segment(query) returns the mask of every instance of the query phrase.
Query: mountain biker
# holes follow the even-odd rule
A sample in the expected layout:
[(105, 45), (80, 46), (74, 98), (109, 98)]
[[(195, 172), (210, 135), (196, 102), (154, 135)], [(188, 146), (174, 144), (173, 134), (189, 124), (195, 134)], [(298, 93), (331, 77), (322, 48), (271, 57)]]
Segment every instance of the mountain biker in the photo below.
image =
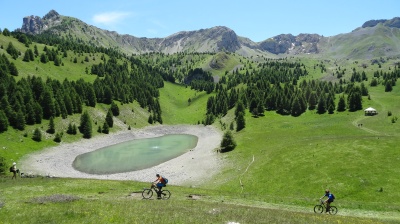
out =
[(326, 205), (326, 213), (328, 213), (330, 209), (330, 204), (334, 201), (334, 197), (332, 193), (331, 193), (329, 189), (327, 189), (326, 188), (325, 193), (320, 199), (321, 200), (325, 197), (329, 197), (323, 202), (326, 203), (327, 207)]
[(161, 191), (162, 187), (165, 187), (166, 186), (166, 182), (164, 178), (161, 175), (157, 174), (156, 175), (157, 179), (152, 183), (158, 188), (157, 194), (157, 198), (159, 198), (160, 200), (161, 196)]

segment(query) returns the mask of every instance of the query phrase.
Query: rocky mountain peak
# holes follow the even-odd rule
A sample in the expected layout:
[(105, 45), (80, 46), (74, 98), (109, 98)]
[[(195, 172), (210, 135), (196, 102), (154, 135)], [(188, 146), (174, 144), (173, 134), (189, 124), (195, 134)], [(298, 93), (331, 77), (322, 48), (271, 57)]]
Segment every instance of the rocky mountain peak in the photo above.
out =
[(17, 29), (17, 32), (18, 31), (29, 34), (39, 34), (45, 30), (49, 28), (50, 25), (58, 22), (61, 20), (61, 16), (54, 10), (50, 10), (42, 19), (38, 16), (32, 16), (34, 15), (24, 17), (23, 19), (23, 23), (21, 29)]
[(50, 10), (43, 18), (43, 20), (56, 20), (60, 19), (60, 14), (54, 10)]
[(389, 20), (385, 19), (375, 20), (370, 20), (366, 22), (362, 25), (362, 28), (371, 27), (373, 27), (379, 24), (384, 24), (382, 25), (394, 28), (400, 28), (400, 17), (396, 17), (394, 18)]
[(259, 46), (261, 50), (270, 52), (276, 54), (290, 53), (294, 54), (307, 53), (318, 53), (319, 51), (317, 46), (319, 42), (322, 37), (317, 34), (300, 34), (296, 36), (289, 34), (283, 34), (273, 37), (261, 42)]

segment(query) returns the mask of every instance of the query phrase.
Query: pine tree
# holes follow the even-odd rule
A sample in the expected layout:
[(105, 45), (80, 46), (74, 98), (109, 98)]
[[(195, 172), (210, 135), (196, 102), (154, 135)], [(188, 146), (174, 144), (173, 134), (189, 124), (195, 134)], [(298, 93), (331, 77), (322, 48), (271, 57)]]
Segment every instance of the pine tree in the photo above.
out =
[(26, 104), (26, 115), (25, 113), (26, 119), (26, 124), (30, 125), (34, 125), (36, 123), (35, 116), (35, 112), (34, 110), (31, 102), (30, 102)]
[(55, 142), (60, 143), (61, 142), (62, 134), (63, 133), (59, 134), (61, 133), (58, 133), (54, 136), (56, 137), (52, 140)]
[(43, 115), (43, 111), (41, 106), (37, 101), (34, 105), (35, 117), (35, 123), (37, 124), (41, 124), (42, 122)]
[(112, 128), (113, 126), (113, 116), (111, 110), (112, 109), (109, 109), (106, 116), (105, 121), (106, 124), (107, 122), (108, 127)]
[(228, 131), (224, 133), (223, 138), (220, 144), (220, 151), (223, 152), (228, 152), (233, 150), (237, 145), (233, 138), (232, 132)]
[(87, 106), (94, 107), (96, 106), (97, 101), (95, 93), (93, 86), (94, 85), (86, 85), (87, 102)]
[(22, 131), (23, 129), (24, 131), (26, 123), (25, 121), (25, 117), (24, 113), (20, 110), (16, 113), (16, 119), (15, 128)]
[(319, 100), (317, 108), (317, 113), (320, 114), (324, 114), (326, 111), (327, 110), (326, 107), (325, 97), (323, 93), (322, 93)]
[(20, 53), (19, 52), (14, 46), (12, 43), (13, 42), (9, 42), (7, 49), (6, 48), (7, 53), (11, 55), (13, 59), (17, 59)]
[(55, 133), (55, 129), (54, 118), (52, 117), (50, 117), (48, 129), (45, 131), (50, 134), (54, 134)]
[(19, 72), (18, 72), (17, 68), (13, 62), (12, 61), (9, 65), (9, 70), (11, 75), (16, 76), (18, 76)]
[(291, 108), (291, 115), (295, 117), (300, 116), (302, 113), (302, 111), (299, 99), (297, 97), (293, 102)]
[(386, 81), (385, 90), (385, 92), (391, 92), (393, 89), (391, 81), (387, 80), (389, 81)]
[(150, 113), (148, 120), (148, 121), (149, 124), (153, 124), (154, 120), (153, 122), (153, 117)]
[(110, 108), (112, 112), (113, 116), (119, 116), (120, 112), (118, 107), (116, 103), (112, 102), (111, 104), (111, 108)]
[(37, 57), (39, 54), (37, 47), (37, 45), (34, 45), (34, 55)]
[(234, 130), (234, 122), (231, 122), (230, 125), (229, 129), (232, 130)]
[(239, 131), (245, 128), (245, 120), (244, 116), (242, 112), (239, 112), (239, 113), (236, 119), (236, 131)]
[(61, 64), (61, 60), (57, 55), (54, 59), (54, 65), (56, 66), (60, 66)]
[(77, 133), (77, 129), (75, 123), (73, 126), (72, 123), (69, 123), (67, 131), (67, 134), (70, 134), (75, 135)]
[(239, 114), (240, 113), (245, 114), (245, 107), (242, 101), (240, 99), (236, 104), (235, 114), (235, 118), (237, 118)]
[(329, 94), (326, 101), (326, 106), (329, 114), (332, 114), (334, 112), (335, 108), (334, 96), (333, 94)]
[(30, 60), (29, 52), (27, 52), (31, 49), (28, 49), (25, 53), (23, 59), (23, 61), (27, 62), (31, 61)]
[(81, 116), (81, 120), (79, 128), (80, 132), (83, 134), (83, 138), (87, 138), (88, 139), (92, 137), (92, 124), (90, 116), (88, 112), (86, 110)]
[(41, 99), (41, 106), (43, 109), (43, 118), (46, 119), (51, 119), (49, 118), (56, 115), (56, 110), (52, 92), (49, 88), (48, 86), (44, 91)]
[(356, 86), (351, 89), (349, 94), (348, 97), (348, 105), (349, 111), (353, 112), (362, 109), (362, 98), (361, 91), (360, 87)]
[(109, 134), (109, 127), (107, 123), (108, 122), (104, 122), (101, 132), (107, 134)]
[(4, 132), (8, 130), (8, 125), (9, 125), (7, 117), (3, 110), (0, 110), (0, 133)]
[(346, 110), (346, 103), (344, 97), (345, 96), (343, 96), (339, 98), (339, 100), (338, 104), (337, 109), (338, 112), (342, 112)]
[(37, 127), (34, 131), (32, 138), (34, 141), (40, 142), (42, 138), (42, 136), (41, 132)]
[(314, 110), (316, 108), (317, 102), (316, 96), (315, 92), (311, 92), (308, 102), (308, 109), (310, 110)]
[(40, 56), (40, 62), (44, 63), (44, 64), (48, 62), (49, 60), (46, 54), (42, 53)]

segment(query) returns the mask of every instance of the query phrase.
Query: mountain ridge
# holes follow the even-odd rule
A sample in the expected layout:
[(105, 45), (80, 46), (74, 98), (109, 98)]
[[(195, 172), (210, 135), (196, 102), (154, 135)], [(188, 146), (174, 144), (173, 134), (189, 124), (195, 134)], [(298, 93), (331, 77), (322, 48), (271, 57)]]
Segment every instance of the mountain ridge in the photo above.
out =
[[(239, 36), (231, 29), (225, 26), (217, 26), (210, 28), (191, 31), (181, 31), (162, 38), (156, 38), (138, 37), (128, 34), (120, 34), (114, 31), (104, 30), (85, 23), (79, 19), (58, 14), (55, 10), (52, 10), (41, 18), (37, 16), (28, 16), (23, 18), (22, 28), (15, 31), (33, 35), (39, 35), (47, 32), (62, 36), (71, 35), (95, 45), (107, 47), (116, 47), (127, 53), (132, 53), (137, 54), (152, 52), (172, 53), (183, 52), (218, 52), (222, 51), (233, 52), (237, 52), (245, 56), (249, 56), (261, 53), (271, 56), (288, 55), (298, 55), (309, 54), (347, 57), (366, 58), (370, 58), (377, 55), (384, 56), (400, 56), (400, 48), (398, 43), (400, 43), (400, 35), (394, 33), (388, 29), (400, 29), (400, 17), (396, 17), (390, 20), (371, 20), (366, 22), (349, 33), (327, 37), (317, 34), (300, 33), (299, 35), (295, 36), (291, 34), (282, 34), (271, 37), (259, 42), (255, 42), (248, 38)], [(366, 45), (360, 46), (349, 53), (341, 46), (346, 46), (351, 47), (348, 42), (353, 42), (354, 38), (360, 41), (359, 36), (362, 36), (366, 29), (370, 30), (387, 29), (384, 34), (393, 40), (393, 43), (381, 44), (374, 44), (382, 38), (373, 32), (376, 40), (364, 36), (364, 40), (369, 38), (369, 42), (363, 41)], [(385, 51), (379, 50), (379, 45), (384, 45)], [(354, 51), (366, 53), (364, 55), (358, 54), (354, 54)], [(338, 53), (336, 49), (344, 49), (343, 52)], [(336, 45), (330, 46), (333, 41)], [(371, 49), (371, 45), (377, 45)]]

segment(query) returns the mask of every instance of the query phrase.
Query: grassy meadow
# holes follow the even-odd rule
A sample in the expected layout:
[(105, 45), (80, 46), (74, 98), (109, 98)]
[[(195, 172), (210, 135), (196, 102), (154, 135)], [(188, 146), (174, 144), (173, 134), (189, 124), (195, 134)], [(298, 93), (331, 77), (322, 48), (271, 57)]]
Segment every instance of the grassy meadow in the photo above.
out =
[[(398, 147), (400, 143), (400, 125), (396, 118), (400, 116), (400, 88), (396, 85), (390, 93), (384, 93), (384, 86), (368, 87), (370, 98), (363, 97), (363, 109), (371, 106), (378, 110), (378, 116), (364, 116), (364, 111), (350, 112), (340, 112), (319, 115), (310, 110), (298, 117), (283, 116), (273, 112), (265, 112), (265, 116), (255, 118), (246, 110), (246, 128), (233, 134), (237, 147), (233, 151), (223, 154), (223, 167), (218, 175), (198, 186), (175, 186), (172, 179), (168, 188), (173, 196), (168, 200), (142, 200), (140, 192), (148, 183), (126, 181), (50, 178), (41, 177), (11, 180), (10, 173), (0, 178), (0, 223), (151, 223), (160, 221), (165, 223), (400, 223), (400, 194), (397, 189), (400, 184), (400, 153)], [(198, 124), (205, 117), (207, 100), (211, 95), (193, 90), (189, 87), (165, 82), (164, 88), (160, 89), (160, 102), (162, 109), (162, 117), (164, 125), (187, 124)], [(56, 67), (50, 63), (44, 64), (37, 61), (26, 63), (20, 58), (14, 61), (19, 70), (19, 78), (35, 74), (46, 78), (93, 81), (96, 76), (85, 74), (85, 69), (100, 61), (101, 55), (90, 55), (68, 52), (68, 57), (63, 59), (64, 66)], [(17, 131), (11, 128), (7, 132), (0, 134), (0, 154), (10, 164), (31, 153), (58, 144), (52, 141), (55, 135), (44, 134), (49, 124), (46, 119), (41, 125), (27, 126), (25, 131)], [(201, 67), (220, 77), (235, 69), (255, 69), (256, 63), (235, 54), (217, 54), (208, 56), (195, 56), (200, 60), (193, 62), (192, 66)], [(328, 72), (321, 72), (318, 66), (322, 61), (313, 57), (305, 58), (296, 57), (289, 60), (300, 60), (310, 73), (305, 79), (334, 79), (331, 74), (339, 67), (347, 70), (347, 76), (354, 66), (361, 72), (360, 64), (365, 62), (327, 60), (323, 62)], [(135, 103), (122, 105), (117, 101), (121, 113), (115, 120), (112, 132), (126, 130), (129, 126), (134, 129), (146, 127), (149, 112)], [(337, 196), (334, 204), (340, 210), (336, 216), (313, 214), (313, 208), (327, 187)], [(93, 120), (93, 135), (100, 135), (96, 130), (103, 121), (109, 106), (97, 103), (96, 108), (87, 108)], [(56, 118), (56, 132), (65, 131), (70, 122), (79, 124), (80, 115), (72, 115), (66, 119)], [(213, 126), (225, 131), (234, 119), (234, 111), (230, 110), (226, 116), (217, 119)], [(0, 43), (5, 48), (10, 40), (21, 52), (25, 52), (26, 48), (10, 37), (1, 36)], [(370, 79), (376, 69), (387, 70), (394, 65), (388, 62), (380, 68), (376, 65), (369, 65), (365, 70)], [(37, 127), (42, 130), (45, 139), (38, 143), (31, 139), (33, 130)], [(82, 135), (63, 135), (62, 144), (79, 140)], [(39, 54), (45, 46), (38, 45)], [(86, 55), (90, 58), (89, 62), (83, 62)], [(71, 62), (78, 56), (78, 63)], [(0, 49), (0, 54), (6, 53), (4, 49)]]
[(0, 223), (152, 223), (156, 222), (171, 223), (396, 223), (389, 220), (379, 219), (372, 217), (366, 217), (314, 214), (311, 206), (307, 207), (281, 206), (260, 202), (245, 200), (238, 194), (221, 194), (221, 191), (173, 186), (167, 187), (172, 193), (170, 200), (147, 200), (141, 199), (141, 190), (149, 184), (126, 181), (115, 181), (76, 179), (46, 178), (36, 178), (32, 179), (21, 179), (15, 182), (8, 179), (0, 179), (1, 188), (0, 205)]

